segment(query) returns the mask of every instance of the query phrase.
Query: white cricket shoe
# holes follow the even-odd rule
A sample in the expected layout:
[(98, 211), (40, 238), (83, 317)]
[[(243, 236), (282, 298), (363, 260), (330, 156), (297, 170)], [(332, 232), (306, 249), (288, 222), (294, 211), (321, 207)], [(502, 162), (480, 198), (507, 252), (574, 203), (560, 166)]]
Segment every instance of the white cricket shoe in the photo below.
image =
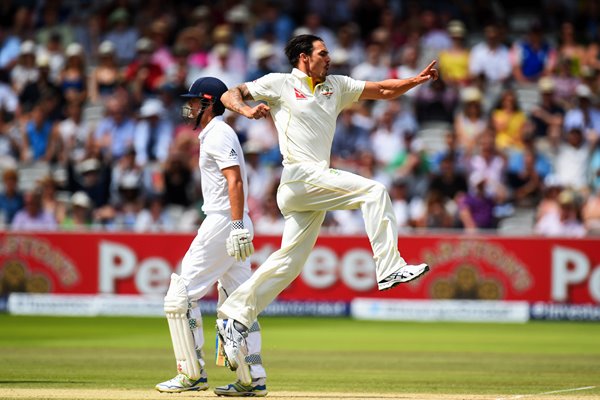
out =
[(228, 365), (231, 370), (238, 372), (238, 376), (242, 384), (249, 385), (253, 382), (250, 373), (250, 368), (246, 361), (248, 355), (248, 351), (246, 339), (248, 335), (248, 329), (242, 324), (232, 319), (217, 319), (217, 331), (223, 344), (223, 348)]
[(213, 392), (219, 396), (236, 397), (265, 397), (268, 393), (266, 386), (266, 378), (256, 378), (258, 379), (253, 379), (251, 385), (246, 385), (242, 384), (239, 380), (231, 384), (230, 384), (224, 386), (216, 387)]
[(387, 290), (393, 288), (401, 283), (409, 282), (418, 278), (425, 274), (429, 270), (429, 266), (424, 263), (417, 265), (405, 265), (395, 272), (391, 274), (384, 279), (378, 282), (378, 287), (380, 291)]
[(198, 380), (194, 381), (192, 380), (184, 374), (179, 374), (173, 378), (167, 381), (160, 383), (155, 386), (155, 389), (161, 392), (168, 392), (175, 393), (189, 391), (198, 391), (205, 390), (209, 387), (206, 374), (202, 369), (201, 376)]

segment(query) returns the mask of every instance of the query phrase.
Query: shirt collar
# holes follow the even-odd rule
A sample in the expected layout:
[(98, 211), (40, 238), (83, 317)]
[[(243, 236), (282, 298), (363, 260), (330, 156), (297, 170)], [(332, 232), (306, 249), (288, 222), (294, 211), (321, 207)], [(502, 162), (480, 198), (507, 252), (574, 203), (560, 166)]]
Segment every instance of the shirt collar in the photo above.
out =
[(314, 84), (312, 78), (300, 70), (296, 68), (293, 68), (292, 73), (294, 76), (306, 84), (307, 84), (310, 89), (312, 94), (314, 91)]
[(223, 121), (223, 117), (221, 114), (220, 116), (216, 116), (211, 119), (207, 125), (203, 130), (201, 130), (198, 136), (201, 141), (206, 135), (207, 135), (209, 131), (213, 129), (216, 124)]

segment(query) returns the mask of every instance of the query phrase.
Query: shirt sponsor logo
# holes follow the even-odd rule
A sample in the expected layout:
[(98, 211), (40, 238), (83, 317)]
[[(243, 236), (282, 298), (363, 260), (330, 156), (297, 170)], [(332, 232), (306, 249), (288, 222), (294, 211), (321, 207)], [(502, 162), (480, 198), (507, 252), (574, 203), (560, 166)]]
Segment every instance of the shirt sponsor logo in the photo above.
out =
[(298, 89), (294, 88), (294, 90), (295, 96), (297, 100), (305, 100), (307, 99), (306, 95), (299, 91)]

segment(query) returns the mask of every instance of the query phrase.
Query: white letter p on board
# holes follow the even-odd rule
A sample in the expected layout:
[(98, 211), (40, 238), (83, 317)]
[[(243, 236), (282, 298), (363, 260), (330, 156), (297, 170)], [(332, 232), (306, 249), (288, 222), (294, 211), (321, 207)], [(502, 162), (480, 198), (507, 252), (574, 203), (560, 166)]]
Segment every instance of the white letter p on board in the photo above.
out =
[(584, 281), (589, 272), (589, 261), (584, 253), (572, 249), (556, 246), (552, 250), (552, 265), (551, 298), (555, 301), (564, 301), (568, 300), (568, 287), (572, 284), (580, 283)]

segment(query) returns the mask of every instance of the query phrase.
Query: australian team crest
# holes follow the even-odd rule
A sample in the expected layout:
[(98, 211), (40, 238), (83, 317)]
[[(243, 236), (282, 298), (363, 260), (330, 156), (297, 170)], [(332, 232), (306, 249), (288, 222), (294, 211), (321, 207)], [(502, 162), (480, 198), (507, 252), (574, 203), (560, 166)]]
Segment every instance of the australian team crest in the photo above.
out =
[(320, 94), (328, 99), (330, 98), (333, 93), (333, 88), (327, 84), (323, 84), (320, 89)]

